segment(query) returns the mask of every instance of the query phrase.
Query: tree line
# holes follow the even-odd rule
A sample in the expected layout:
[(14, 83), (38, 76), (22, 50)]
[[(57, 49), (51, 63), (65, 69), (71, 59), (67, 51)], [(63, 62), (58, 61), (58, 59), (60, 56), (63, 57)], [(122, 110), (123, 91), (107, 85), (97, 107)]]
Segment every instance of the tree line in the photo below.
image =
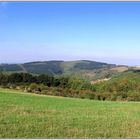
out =
[(34, 75), (27, 73), (16, 73), (8, 74), (0, 73), (0, 85), (24, 85), (24, 84), (28, 85), (32, 83), (41, 84), (43, 84), (48, 87), (60, 87), (65, 88), (82, 89), (87, 89), (90, 85), (90, 83), (81, 79), (76, 78), (64, 77), (56, 77), (44, 74), (38, 75)]
[(114, 101), (119, 100), (136, 101), (140, 101), (140, 74), (129, 74), (117, 77), (112, 79), (108, 81), (101, 82), (93, 85), (89, 82), (82, 79), (69, 77), (56, 77), (44, 74), (38, 75), (34, 75), (27, 73), (14, 73), (10, 74), (0, 73), (0, 86), (4, 88), (16, 89), (21, 90), (25, 92), (30, 92), (38, 94), (51, 95), (69, 97), (83, 98), (99, 100), (112, 100)]

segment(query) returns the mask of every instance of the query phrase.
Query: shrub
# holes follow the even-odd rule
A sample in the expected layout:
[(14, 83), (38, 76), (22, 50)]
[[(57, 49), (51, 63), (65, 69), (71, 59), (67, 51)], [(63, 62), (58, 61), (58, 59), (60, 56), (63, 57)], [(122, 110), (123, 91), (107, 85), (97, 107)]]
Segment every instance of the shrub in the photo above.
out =
[(41, 94), (45, 95), (49, 95), (48, 90), (43, 90), (42, 89)]
[(38, 84), (34, 83), (32, 83), (32, 85), (31, 83), (28, 89), (28, 90), (32, 92), (37, 93), (41, 92), (40, 86)]

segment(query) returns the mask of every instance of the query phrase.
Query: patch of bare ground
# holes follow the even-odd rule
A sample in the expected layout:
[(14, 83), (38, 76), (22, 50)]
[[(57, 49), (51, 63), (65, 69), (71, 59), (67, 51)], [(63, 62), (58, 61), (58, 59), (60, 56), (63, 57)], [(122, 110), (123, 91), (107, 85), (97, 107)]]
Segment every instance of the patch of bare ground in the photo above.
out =
[(103, 78), (105, 79), (100, 79), (92, 81), (91, 80), (91, 84), (93, 84), (101, 82), (110, 80), (112, 78)]
[(128, 68), (128, 67), (123, 66), (120, 66), (116, 67), (110, 69), (113, 71), (123, 72), (129, 69)]

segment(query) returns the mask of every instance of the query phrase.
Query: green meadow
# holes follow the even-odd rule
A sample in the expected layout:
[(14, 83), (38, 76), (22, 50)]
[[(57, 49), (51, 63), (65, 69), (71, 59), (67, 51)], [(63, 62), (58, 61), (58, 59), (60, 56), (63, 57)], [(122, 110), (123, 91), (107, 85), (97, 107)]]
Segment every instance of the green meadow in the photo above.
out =
[(84, 99), (78, 99), (62, 97), (46, 96), (28, 93), (21, 92), (12, 90), (0, 89), (0, 138), (140, 138), (140, 102), (123, 102), (103, 101), (99, 101)]

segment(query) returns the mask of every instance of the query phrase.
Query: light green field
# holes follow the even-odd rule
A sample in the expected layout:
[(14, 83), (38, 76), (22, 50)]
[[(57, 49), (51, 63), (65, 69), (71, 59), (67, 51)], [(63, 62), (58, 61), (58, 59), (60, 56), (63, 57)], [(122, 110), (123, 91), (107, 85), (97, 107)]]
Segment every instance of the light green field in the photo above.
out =
[(140, 103), (136, 102), (108, 102), (79, 99), (75, 99), (59, 97), (42, 96), (26, 93), (22, 93), (14, 91), (0, 89), (0, 138), (140, 138)]

